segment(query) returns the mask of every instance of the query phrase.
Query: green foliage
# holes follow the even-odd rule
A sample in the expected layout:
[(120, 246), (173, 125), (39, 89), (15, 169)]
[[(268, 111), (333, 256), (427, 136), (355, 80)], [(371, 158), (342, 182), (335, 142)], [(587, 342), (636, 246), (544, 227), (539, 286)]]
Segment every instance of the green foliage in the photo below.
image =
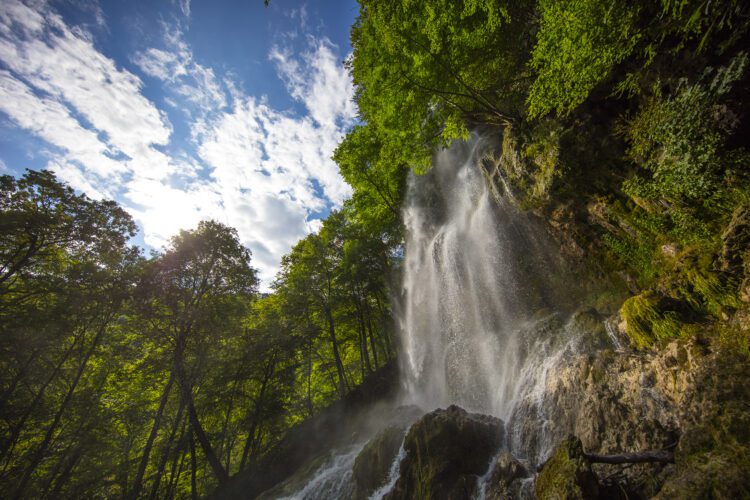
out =
[(655, 343), (671, 339), (680, 336), (682, 324), (676, 312), (665, 310), (660, 306), (660, 298), (648, 291), (630, 298), (623, 303), (620, 311), (620, 315), (625, 331), (633, 346), (640, 349), (652, 347)]
[(639, 14), (639, 5), (615, 0), (539, 0), (540, 24), (530, 66), (535, 70), (536, 78), (531, 86), (527, 100), (529, 117), (539, 117), (555, 110), (560, 115), (566, 115), (586, 100), (592, 90), (609, 76), (613, 67), (626, 59), (633, 51), (640, 38), (636, 25)]
[[(11, 496), (66, 498), (206, 496), (230, 476), (259, 461), (295, 424), (336, 400), (393, 356), (386, 290), (390, 249), (382, 236), (370, 236), (370, 226), (361, 224), (352, 207), (332, 215), (319, 234), (302, 241), (287, 259), (278, 292), (259, 298), (257, 274), (235, 230), (214, 221), (202, 221), (196, 229), (180, 231), (163, 251), (145, 259), (126, 243), (135, 229), (131, 218), (112, 201), (97, 202), (76, 194), (48, 172), (29, 172), (22, 178), (2, 177), (0, 254), (3, 259), (0, 298), (0, 490)], [(344, 377), (344, 388), (337, 382), (338, 372)]]
[(337, 163), (341, 174), (355, 192), (350, 203), (350, 214), (357, 219), (360, 224), (367, 226), (369, 234), (378, 235), (393, 243), (400, 242), (400, 211), (406, 187), (406, 182), (409, 165), (405, 164), (398, 142), (389, 141), (389, 136), (378, 133), (374, 126), (370, 125), (355, 126), (345, 137), (334, 153), (333, 159)]
[(662, 198), (678, 204), (687, 203), (711, 210), (720, 202), (716, 194), (725, 178), (724, 171), (732, 167), (722, 149), (726, 137), (737, 124), (737, 118), (725, 107), (721, 106), (720, 99), (730, 90), (731, 86), (742, 74), (747, 64), (747, 55), (741, 52), (727, 67), (719, 69), (710, 80), (691, 85), (681, 81), (673, 97), (664, 98), (658, 87), (629, 125), (628, 134), (630, 145), (629, 153), (633, 160), (650, 171), (651, 175), (647, 180), (639, 178), (626, 182), (624, 189), (630, 195), (652, 200)]
[(353, 58), (348, 62), (357, 90), (356, 99), (362, 118), (379, 132), (380, 139), (400, 155), (400, 163), (422, 170), (428, 168), (433, 149), (448, 144), (451, 140), (468, 136), (466, 119), (504, 123), (520, 115), (524, 88), (520, 83), (523, 79), (528, 34), (526, 30), (532, 14), (531, 5), (525, 2), (488, 3), (470, 0), (460, 2), (406, 1), (387, 2), (362, 0), (359, 17), (352, 29)]
[(691, 40), (698, 40), (698, 51), (703, 51), (709, 49), (711, 40), (719, 37), (724, 32), (728, 32), (727, 37), (718, 46), (720, 52), (735, 43), (746, 33), (749, 25), (747, 21), (749, 9), (747, 3), (740, 0), (708, 1), (704, 0), (661, 0), (662, 12), (674, 25), (673, 31), (680, 36), (685, 43)]
[(641, 283), (645, 286), (651, 284), (657, 276), (659, 271), (658, 262), (655, 262), (655, 245), (651, 242), (637, 241), (626, 235), (618, 236), (608, 233), (603, 235), (604, 244), (620, 261), (623, 264), (637, 273)]

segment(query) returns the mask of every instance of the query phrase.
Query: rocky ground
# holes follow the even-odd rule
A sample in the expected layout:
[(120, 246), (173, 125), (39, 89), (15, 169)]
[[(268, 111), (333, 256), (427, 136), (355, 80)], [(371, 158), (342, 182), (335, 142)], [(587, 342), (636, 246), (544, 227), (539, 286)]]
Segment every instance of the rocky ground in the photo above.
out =
[[(388, 470), (398, 452), (403, 438), (404, 453), (397, 482), (386, 498), (473, 498), (481, 492), (488, 499), (536, 497), (541, 498), (747, 498), (750, 492), (750, 368), (742, 355), (701, 340), (676, 340), (657, 352), (642, 353), (626, 350), (605, 350), (568, 360), (546, 376), (545, 397), (521, 404), (513, 418), (524, 418), (520, 441), (513, 446), (521, 456), (515, 457), (506, 451), (510, 446), (503, 422), (492, 417), (469, 413), (455, 406), (430, 412), (408, 429), (394, 427), (384, 430), (363, 449), (355, 467), (355, 498), (365, 498), (388, 480)], [(674, 462), (598, 464), (592, 455), (639, 454), (656, 449)], [(548, 457), (539, 448), (543, 441), (557, 443)]]

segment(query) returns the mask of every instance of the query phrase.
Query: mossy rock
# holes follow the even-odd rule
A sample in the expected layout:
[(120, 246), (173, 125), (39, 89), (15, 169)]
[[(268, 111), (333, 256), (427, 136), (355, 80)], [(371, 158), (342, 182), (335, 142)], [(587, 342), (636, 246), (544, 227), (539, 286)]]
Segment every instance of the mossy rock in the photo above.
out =
[(509, 453), (504, 451), (498, 458), (492, 471), (485, 493), (485, 500), (504, 500), (510, 498), (520, 498), (521, 480), (530, 476), (525, 466)]
[(736, 407), (732, 409), (726, 408), (723, 414), (689, 430), (682, 438), (676, 453), (677, 471), (663, 486), (656, 498), (662, 499), (693, 498), (722, 498), (729, 499), (750, 498), (750, 441), (748, 437), (750, 430), (750, 416), (745, 408)]
[(651, 291), (647, 291), (638, 295), (631, 297), (624, 302), (620, 310), (620, 328), (635, 348), (643, 349), (652, 347), (655, 343), (677, 337), (681, 334), (681, 322), (677, 313), (664, 307), (664, 298)]
[(603, 317), (594, 309), (589, 309), (576, 312), (571, 318), (569, 325), (576, 332), (582, 333), (581, 341), (583, 350), (589, 352), (612, 347), (612, 342), (606, 330)]
[(430, 499), (435, 500), (465, 498), (472, 498), (476, 491), (477, 479), (487, 471), (490, 461), (503, 442), (504, 426), (501, 420), (487, 415), (471, 414), (457, 406), (453, 405), (446, 409), (439, 409), (425, 415), (411, 427), (404, 441), (405, 457), (399, 466), (400, 476), (387, 499)]
[(684, 498), (750, 498), (750, 383), (750, 370), (745, 357), (737, 353), (721, 352), (719, 364), (714, 365), (703, 380), (700, 394), (705, 400), (701, 401), (702, 417), (698, 423), (686, 429), (681, 438), (675, 453), (676, 471), (666, 482), (656, 497), (661, 499)]
[(387, 482), (389, 471), (403, 441), (406, 430), (403, 426), (391, 426), (381, 431), (371, 440), (365, 446), (356, 458), (353, 468), (354, 490), (354, 500), (369, 498), (371, 494)]
[(536, 493), (539, 500), (558, 500), (591, 499), (598, 498), (599, 492), (599, 485), (597, 479), (592, 470), (590, 462), (585, 457), (580, 439), (574, 436), (570, 436), (560, 443), (551, 457), (544, 465), (536, 480)]

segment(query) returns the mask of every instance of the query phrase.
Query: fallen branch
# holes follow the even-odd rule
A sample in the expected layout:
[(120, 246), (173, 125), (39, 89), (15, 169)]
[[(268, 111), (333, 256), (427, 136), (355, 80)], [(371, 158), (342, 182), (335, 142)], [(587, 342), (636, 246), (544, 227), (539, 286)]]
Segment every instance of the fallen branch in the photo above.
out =
[(620, 464), (633, 463), (674, 463), (674, 453), (669, 450), (653, 450), (651, 451), (645, 451), (634, 453), (625, 453), (614, 455), (605, 455), (586, 453), (583, 454), (590, 462), (595, 463)]

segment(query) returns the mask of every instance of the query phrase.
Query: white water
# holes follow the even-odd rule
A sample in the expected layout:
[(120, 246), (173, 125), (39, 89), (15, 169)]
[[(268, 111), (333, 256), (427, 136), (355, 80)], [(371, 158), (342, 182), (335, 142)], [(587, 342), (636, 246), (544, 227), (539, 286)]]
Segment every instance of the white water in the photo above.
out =
[(353, 491), (352, 478), (352, 469), (355, 459), (362, 449), (363, 445), (355, 445), (332, 455), (313, 475), (311, 479), (302, 490), (290, 496), (283, 497), (279, 500), (315, 500), (322, 499), (347, 498), (351, 497)]
[(404, 216), (407, 235), (403, 286), (405, 299), (401, 321), (405, 382), (407, 399), (426, 409), (456, 404), (469, 410), (495, 415), (507, 421), (525, 383), (527, 340), (521, 336), (541, 307), (546, 305), (545, 289), (530, 281), (543, 282), (553, 263), (537, 229), (506, 200), (493, 198), (481, 171), (481, 161), (488, 148), (488, 142), (475, 137), (469, 144), (457, 144), (437, 155), (431, 171), (423, 177), (412, 176)]
[[(469, 143), (459, 143), (437, 154), (430, 172), (422, 176), (411, 175), (404, 214), (406, 240), (401, 311), (399, 315), (404, 404), (414, 404), (427, 411), (455, 403), (470, 411), (494, 415), (505, 421), (507, 438), (503, 449), (530, 461), (533, 466), (546, 458), (555, 438), (546, 428), (553, 415), (546, 415), (544, 401), (547, 378), (578, 349), (576, 328), (565, 317), (564, 304), (574, 302), (574, 293), (559, 286), (566, 281), (555, 247), (547, 243), (543, 231), (532, 219), (516, 210), (508, 197), (493, 198), (482, 172), (482, 161), (491, 143), (474, 136)], [(346, 498), (351, 495), (351, 467), (357, 452), (344, 449), (317, 472), (308, 485), (295, 498)], [(393, 487), (398, 477), (398, 466), (404, 454), (403, 446), (393, 463), (387, 481), (371, 498), (382, 499)], [(490, 463), (486, 474), (478, 480), (479, 497), (483, 496), (492, 471)], [(535, 435), (533, 448), (526, 444), (523, 436), (531, 432)], [(530, 495), (534, 480), (525, 481), (523, 496)]]
[(382, 500), (394, 487), (399, 476), (399, 466), (401, 462), (406, 455), (403, 441), (398, 452), (391, 465), (386, 483), (372, 494), (369, 500)]

